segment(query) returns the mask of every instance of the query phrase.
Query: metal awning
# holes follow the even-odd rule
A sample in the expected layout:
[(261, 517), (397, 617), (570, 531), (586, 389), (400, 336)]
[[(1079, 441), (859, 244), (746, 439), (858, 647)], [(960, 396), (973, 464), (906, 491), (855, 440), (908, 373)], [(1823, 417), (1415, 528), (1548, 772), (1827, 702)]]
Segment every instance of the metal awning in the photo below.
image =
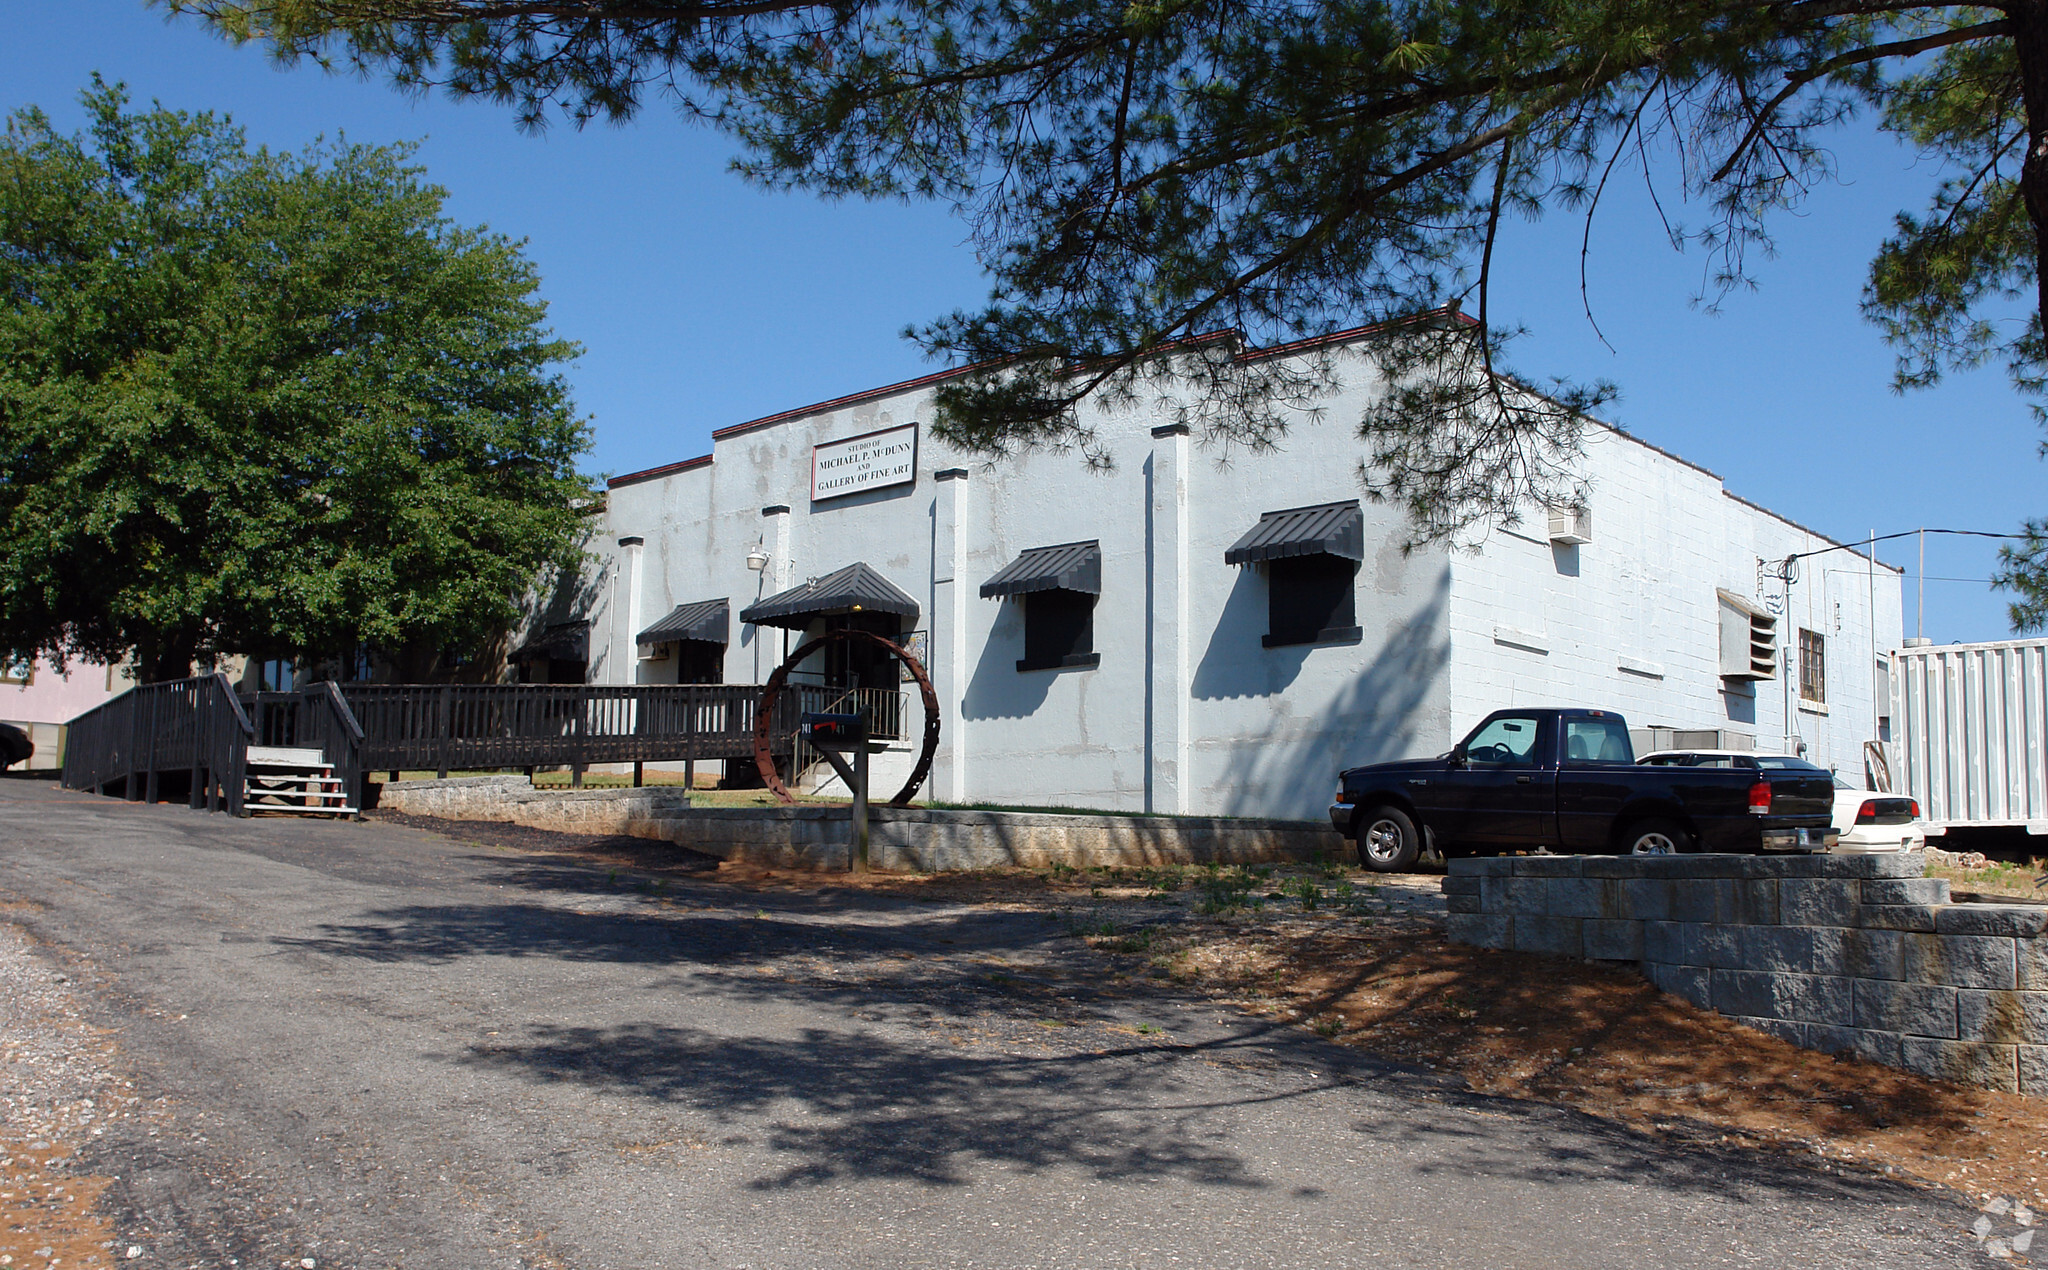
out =
[(859, 612), (877, 612), (915, 618), (920, 611), (916, 601), (865, 562), (859, 562), (763, 599), (740, 612), (742, 622), (800, 629), (817, 617)]
[(1098, 540), (1027, 549), (980, 587), (980, 595), (984, 598), (1011, 596), (1047, 590), (1062, 590), (1097, 595), (1101, 592), (1101, 556)]
[(730, 620), (729, 601), (725, 598), (678, 605), (667, 615), (637, 635), (635, 644), (640, 646), (682, 641), (702, 641), (723, 645), (729, 642)]
[(1257, 524), (1225, 552), (1225, 564), (1240, 565), (1291, 557), (1326, 554), (1358, 561), (1363, 559), (1362, 508), (1357, 500), (1346, 501), (1264, 513)]
[(560, 660), (572, 661), (588, 659), (589, 621), (576, 621), (549, 625), (534, 632), (513, 656), (513, 660), (527, 657), (544, 656)]

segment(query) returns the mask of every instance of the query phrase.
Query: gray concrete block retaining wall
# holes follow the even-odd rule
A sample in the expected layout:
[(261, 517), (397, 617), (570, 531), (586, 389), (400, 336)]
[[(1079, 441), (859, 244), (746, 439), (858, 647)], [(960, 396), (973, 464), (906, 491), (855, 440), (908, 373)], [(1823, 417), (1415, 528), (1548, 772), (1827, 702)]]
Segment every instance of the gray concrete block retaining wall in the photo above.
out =
[(1645, 977), (1666, 991), (1803, 1046), (1829, 1052), (1847, 1051), (1917, 1073), (2005, 1091), (2048, 1095), (2048, 907), (2030, 904), (1952, 904), (1947, 881), (1925, 878), (1923, 857), (1911, 855), (1605, 857), (1539, 856), (1452, 860), (1445, 881), (1450, 939), (1487, 948), (1637, 963)]
[[(875, 806), (870, 815), (870, 866), (889, 871), (949, 871), (981, 868), (1273, 862), (1338, 857), (1352, 848), (1329, 828), (1295, 821), (1117, 815), (1071, 815)], [(665, 841), (734, 862), (777, 868), (844, 870), (850, 865), (850, 822), (847, 808), (815, 805), (757, 808), (693, 807), (681, 789), (534, 790), (524, 777), (496, 776), (388, 783), (382, 787), (378, 806), (417, 815), (500, 821), (571, 832), (621, 834)]]
[[(1333, 857), (1347, 846), (1335, 833), (1297, 822), (1113, 815), (1075, 815), (873, 807), (870, 822), (870, 865), (877, 870), (934, 872), (1007, 867), (1032, 868), (1266, 862)], [(850, 825), (846, 808), (797, 806), (776, 808), (699, 809), (675, 821), (666, 839), (731, 860), (774, 867), (844, 869), (848, 864)]]
[(377, 807), (404, 813), (445, 818), (517, 823), (537, 828), (580, 833), (657, 836), (637, 829), (689, 809), (691, 800), (683, 789), (662, 787), (542, 790), (534, 788), (526, 777), (509, 775), (392, 782), (381, 785), (376, 802)]

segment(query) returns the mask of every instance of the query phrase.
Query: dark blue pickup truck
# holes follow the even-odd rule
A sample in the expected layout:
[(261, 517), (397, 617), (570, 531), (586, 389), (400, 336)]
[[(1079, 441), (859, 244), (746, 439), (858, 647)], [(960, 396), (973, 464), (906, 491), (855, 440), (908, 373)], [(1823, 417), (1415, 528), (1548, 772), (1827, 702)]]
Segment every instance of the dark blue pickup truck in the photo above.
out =
[(1429, 847), (1446, 856), (1544, 849), (1561, 854), (1800, 851), (1823, 851), (1834, 845), (1832, 780), (1822, 771), (1636, 766), (1626, 723), (1616, 712), (1579, 709), (1497, 710), (1446, 755), (1343, 770), (1330, 814), (1334, 828), (1357, 841), (1361, 862), (1373, 871), (1405, 870)]

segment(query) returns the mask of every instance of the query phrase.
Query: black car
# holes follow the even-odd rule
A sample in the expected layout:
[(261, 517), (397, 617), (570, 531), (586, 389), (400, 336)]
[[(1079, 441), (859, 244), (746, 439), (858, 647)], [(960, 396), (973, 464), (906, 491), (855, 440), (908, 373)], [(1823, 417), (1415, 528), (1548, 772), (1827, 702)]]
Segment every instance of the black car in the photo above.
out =
[(1823, 851), (1833, 845), (1833, 787), (1826, 773), (1779, 770), (1636, 766), (1625, 719), (1611, 711), (1578, 709), (1519, 709), (1494, 712), (1446, 755), (1344, 770), (1330, 813), (1334, 828), (1357, 841), (1362, 863), (1378, 872), (1406, 869), (1429, 844), (1446, 856), (1543, 849), (1561, 853), (1629, 853)]
[(34, 752), (33, 742), (25, 730), (12, 724), (0, 723), (0, 770), (28, 760)]

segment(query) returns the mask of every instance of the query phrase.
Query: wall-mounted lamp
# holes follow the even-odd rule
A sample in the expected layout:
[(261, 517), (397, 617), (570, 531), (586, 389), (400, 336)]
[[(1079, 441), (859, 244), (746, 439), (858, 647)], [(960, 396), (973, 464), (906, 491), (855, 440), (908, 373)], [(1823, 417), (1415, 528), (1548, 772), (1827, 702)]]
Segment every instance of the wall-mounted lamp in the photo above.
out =
[(761, 572), (769, 562), (770, 557), (762, 546), (758, 544), (746, 555), (746, 564), (750, 571)]

